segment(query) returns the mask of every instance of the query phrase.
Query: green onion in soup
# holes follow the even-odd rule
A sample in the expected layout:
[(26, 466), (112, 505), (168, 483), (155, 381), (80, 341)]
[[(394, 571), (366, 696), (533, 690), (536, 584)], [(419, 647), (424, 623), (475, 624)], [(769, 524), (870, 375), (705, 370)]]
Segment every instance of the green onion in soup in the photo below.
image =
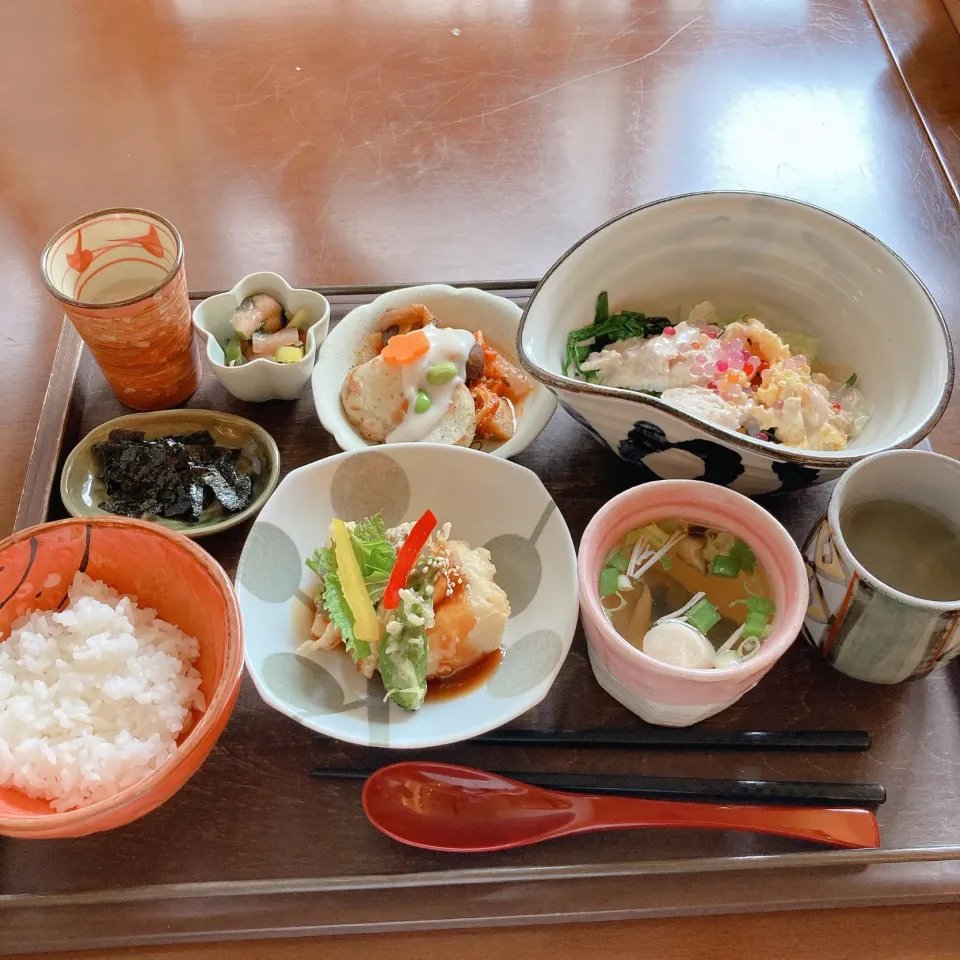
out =
[(599, 576), (601, 603), (613, 626), (627, 641), (654, 659), (679, 667), (705, 669), (733, 667), (756, 654), (771, 631), (776, 610), (768, 575), (748, 544), (728, 532), (675, 518), (665, 518), (630, 531), (607, 555)]

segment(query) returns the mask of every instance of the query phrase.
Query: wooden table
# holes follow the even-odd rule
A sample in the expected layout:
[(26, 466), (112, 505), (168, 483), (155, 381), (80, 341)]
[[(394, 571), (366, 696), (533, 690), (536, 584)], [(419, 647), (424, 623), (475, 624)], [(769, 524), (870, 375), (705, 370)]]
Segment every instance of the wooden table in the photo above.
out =
[[(960, 324), (960, 221), (955, 204), (960, 152), (960, 43), (940, 0), (677, 0), (501, 1), (455, 5), (426, 0), (325, 4), (308, 0), (152, 0), (50, 0), (42, 5), (5, 5), (0, 16), (8, 46), (1, 63), (3, 148), (0, 152), (0, 280), (3, 297), (0, 412), (6, 456), (0, 462), (0, 526), (11, 524), (53, 351), (60, 315), (39, 282), (38, 259), (44, 241), (60, 224), (92, 208), (127, 203), (153, 207), (171, 218), (184, 234), (191, 287), (223, 287), (255, 269), (272, 269), (301, 284), (537, 276), (576, 238), (617, 211), (670, 193), (719, 188), (765, 189), (822, 204), (864, 225), (904, 255), (930, 287), (955, 332)], [(926, 935), (924, 956), (946, 955), (934, 936), (950, 907), (915, 908), (882, 918), (842, 912), (776, 923), (786, 940), (805, 938), (824, 956), (832, 937), (863, 937), (875, 924), (887, 954)], [(655, 922), (544, 935), (555, 957), (608, 941), (610, 957), (655, 935), (665, 939), (745, 936), (761, 950), (774, 926), (769, 918)], [(488, 932), (432, 944), (428, 936), (334, 948), (400, 957), (462, 945), (534, 956), (531, 932)], [(933, 438), (938, 450), (960, 455), (960, 418), (952, 410)], [(265, 956), (261, 949), (228, 947), (207, 956)], [(307, 955), (279, 946), (277, 956)]]

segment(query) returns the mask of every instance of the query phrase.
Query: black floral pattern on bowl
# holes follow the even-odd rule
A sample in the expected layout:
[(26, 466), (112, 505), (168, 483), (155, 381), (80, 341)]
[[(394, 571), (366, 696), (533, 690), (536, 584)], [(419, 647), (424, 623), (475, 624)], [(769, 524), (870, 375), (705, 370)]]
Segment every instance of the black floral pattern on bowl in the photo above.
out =
[(637, 421), (625, 439), (619, 443), (618, 452), (623, 459), (650, 474), (649, 479), (659, 479), (658, 475), (644, 463), (645, 458), (652, 454), (675, 450), (685, 451), (700, 459), (704, 468), (703, 473), (696, 479), (724, 486), (730, 486), (744, 471), (742, 457), (734, 451), (715, 442), (702, 439), (685, 440), (671, 443), (661, 428), (648, 421)]

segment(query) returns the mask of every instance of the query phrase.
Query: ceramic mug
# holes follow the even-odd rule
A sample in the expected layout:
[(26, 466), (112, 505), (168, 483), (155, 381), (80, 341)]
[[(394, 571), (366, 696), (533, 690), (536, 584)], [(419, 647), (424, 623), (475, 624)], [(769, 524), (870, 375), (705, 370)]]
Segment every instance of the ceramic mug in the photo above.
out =
[(873, 500), (900, 500), (920, 506), (942, 517), (960, 531), (960, 463), (948, 457), (920, 450), (897, 450), (869, 457), (848, 470), (834, 489), (825, 514), (814, 527), (803, 548), (810, 590), (810, 603), (804, 623), (804, 633), (833, 667), (852, 677), (869, 682), (891, 684), (924, 676), (960, 654), (960, 597), (953, 601), (928, 601), (898, 591), (878, 579), (855, 558), (844, 539), (841, 516), (852, 507)]
[(183, 262), (183, 243), (175, 227), (163, 217), (145, 210), (118, 208), (92, 213), (62, 228), (48, 243), (42, 255), (42, 276), (49, 291), (58, 299), (119, 399), (134, 410), (147, 411), (179, 406), (198, 388), (201, 372), (199, 352), (194, 341), (189, 298)]

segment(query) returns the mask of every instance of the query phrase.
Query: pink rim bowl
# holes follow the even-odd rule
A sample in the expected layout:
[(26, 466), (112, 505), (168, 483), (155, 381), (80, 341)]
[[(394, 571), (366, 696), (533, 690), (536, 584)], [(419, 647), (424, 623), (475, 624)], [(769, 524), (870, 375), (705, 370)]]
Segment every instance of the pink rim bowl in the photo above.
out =
[[(665, 726), (687, 726), (723, 711), (755, 686), (792, 644), (799, 633), (808, 604), (808, 587), (804, 563), (798, 548), (784, 527), (759, 505), (731, 490), (695, 480), (667, 480), (646, 483), (628, 490), (608, 502), (591, 520), (583, 535), (578, 554), (579, 599), (590, 659), (596, 679), (604, 690), (647, 722)], [(757, 654), (740, 666), (710, 670), (696, 670), (672, 666), (650, 658), (619, 635), (602, 610), (597, 586), (600, 567), (609, 550), (629, 531), (641, 525), (670, 517), (677, 517), (728, 531), (748, 543), (769, 575), (777, 608), (771, 633)]]

